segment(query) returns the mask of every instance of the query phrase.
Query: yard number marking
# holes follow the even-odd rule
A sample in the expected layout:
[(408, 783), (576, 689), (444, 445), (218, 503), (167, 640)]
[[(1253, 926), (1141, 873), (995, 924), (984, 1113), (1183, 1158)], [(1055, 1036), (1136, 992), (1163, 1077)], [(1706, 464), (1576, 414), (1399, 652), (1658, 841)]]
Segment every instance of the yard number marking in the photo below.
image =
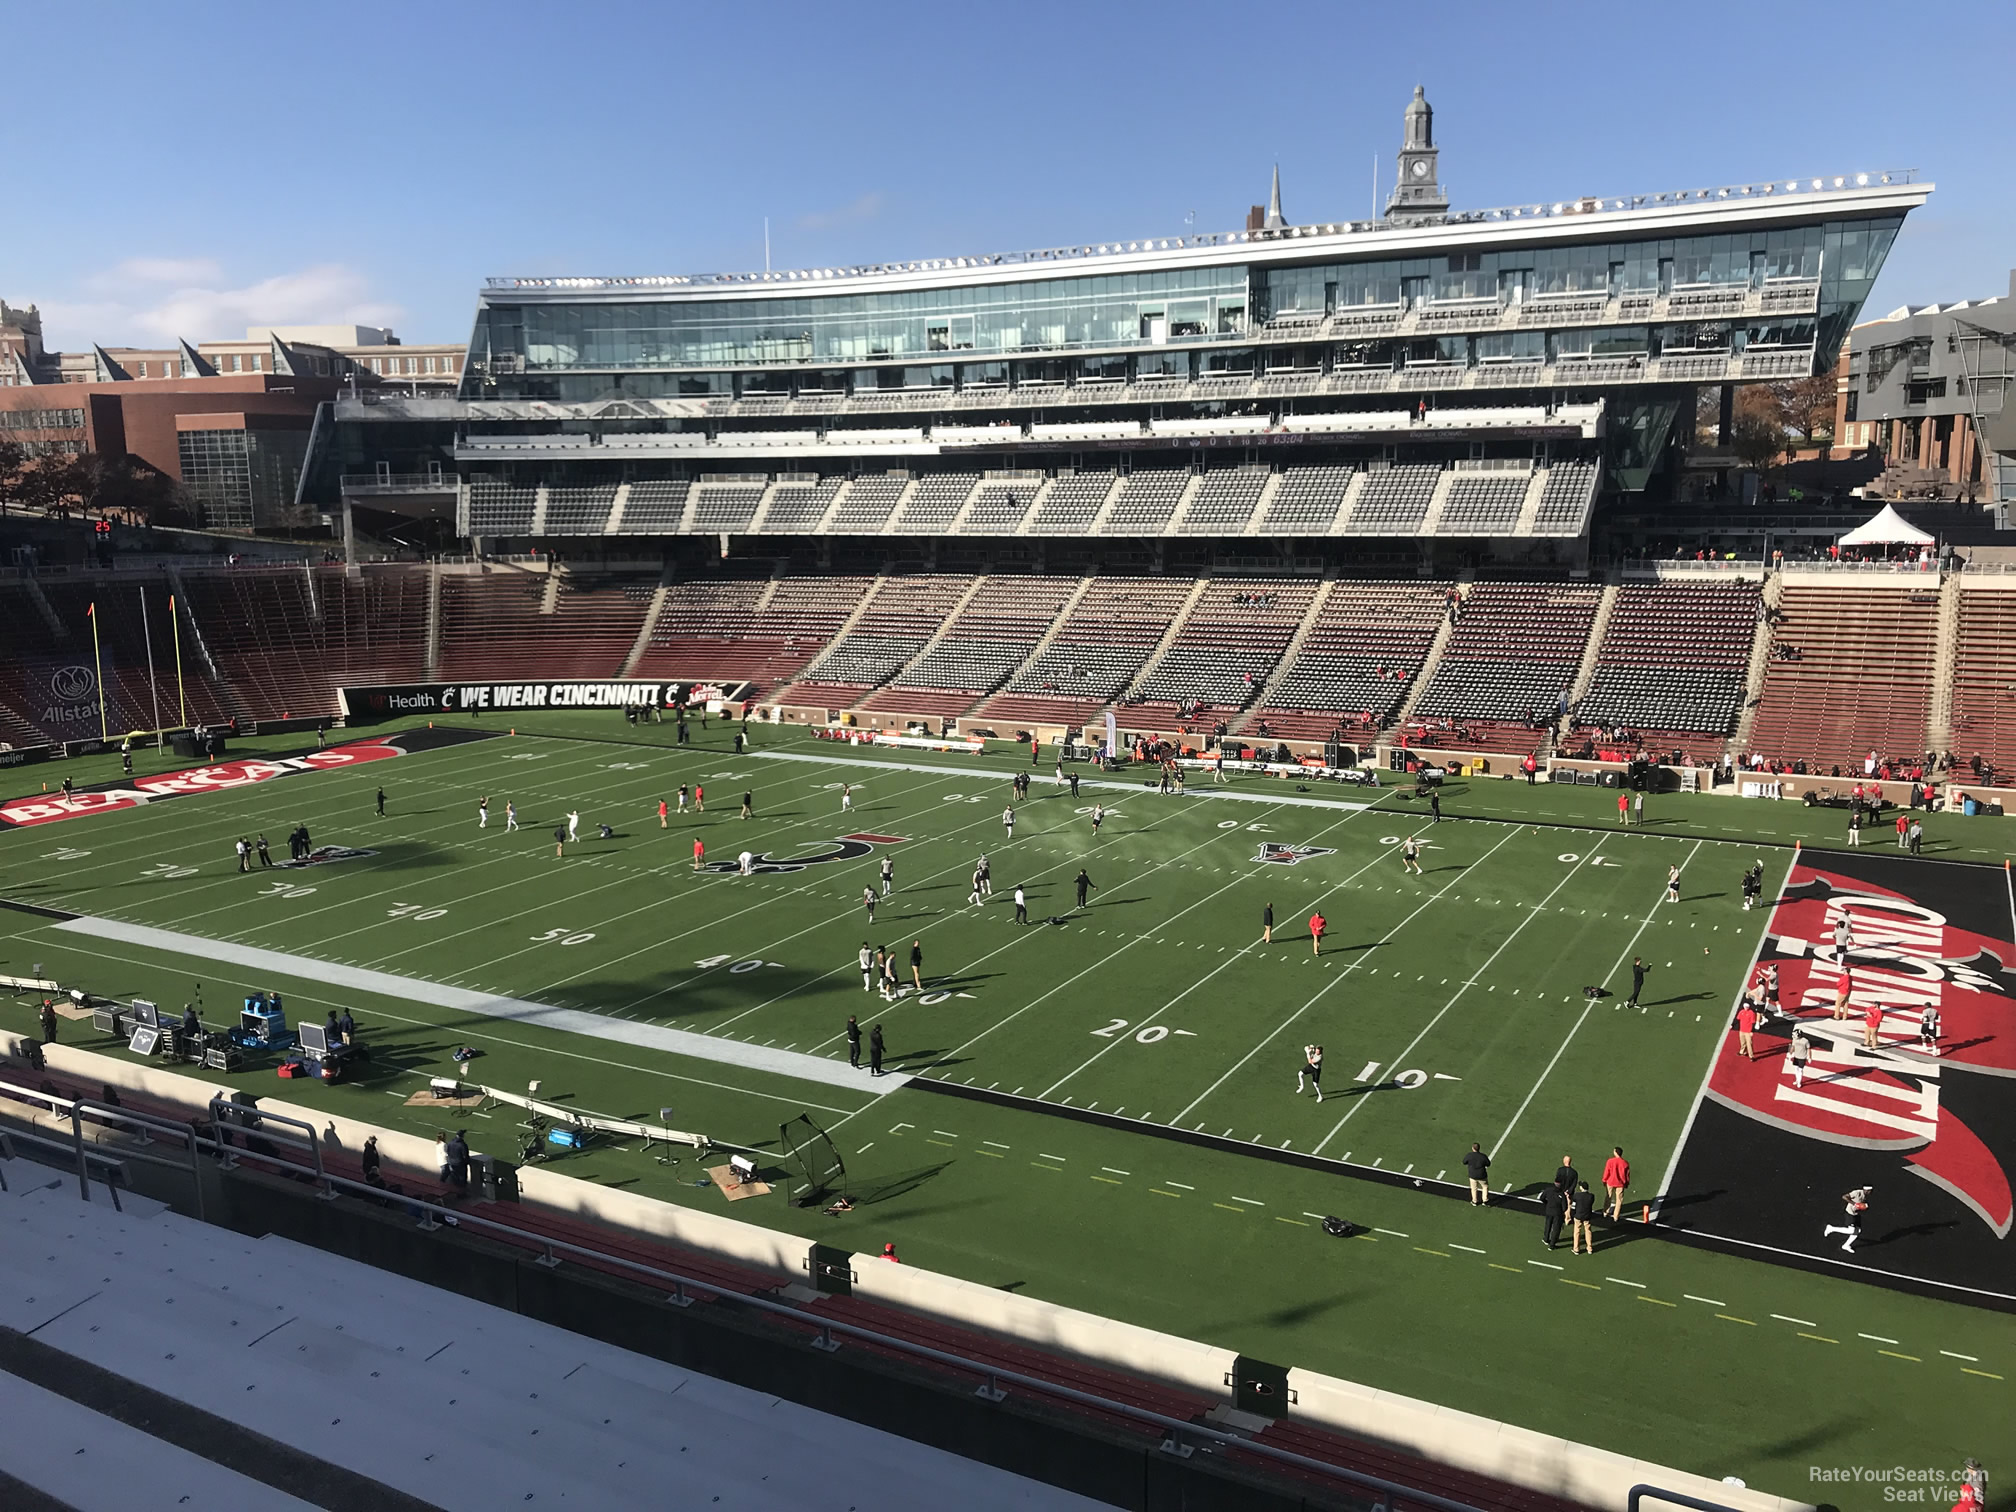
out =
[[(1166, 1026), (1156, 1024), (1143, 1027), (1133, 1037), (1136, 1042), (1144, 1045), (1158, 1043), (1170, 1036), (1172, 1030)], [(1130, 1021), (1123, 1018), (1116, 1018), (1104, 1027), (1089, 1032), (1095, 1036), (1112, 1038), (1118, 1036), (1129, 1027)], [(1177, 1029), (1173, 1033), (1196, 1037), (1193, 1031)]]
[(560, 927), (529, 937), (533, 942), (544, 943), (556, 942), (565, 945), (575, 945), (592, 941), (596, 936), (594, 932), (570, 932), (567, 927)]
[(314, 894), (318, 890), (312, 886), (298, 886), (282, 881), (276, 881), (269, 884), (259, 896), (297, 899)]
[(419, 921), (429, 921), (444, 916), (448, 910), (444, 907), (427, 907), (423, 905), (396, 904), (386, 911), (389, 918), (403, 918)]

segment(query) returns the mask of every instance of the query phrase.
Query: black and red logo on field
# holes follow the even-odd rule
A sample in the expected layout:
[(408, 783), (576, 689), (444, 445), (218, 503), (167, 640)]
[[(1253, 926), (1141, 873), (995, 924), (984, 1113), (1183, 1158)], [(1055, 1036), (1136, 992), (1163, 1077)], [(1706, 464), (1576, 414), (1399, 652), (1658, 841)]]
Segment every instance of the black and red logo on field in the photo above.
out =
[[(891, 846), (907, 843), (907, 837), (855, 832), (829, 842), (830, 848), (817, 853), (779, 858), (764, 854), (752, 856), (746, 871), (748, 875), (797, 872), (816, 865), (857, 860), (869, 856), (877, 846)], [(739, 858), (705, 863), (701, 870), (717, 874), (742, 874), (744, 870)]]
[[(2006, 1246), (2016, 1220), (2016, 929), (2006, 875), (1986, 869), (1886, 857), (1842, 857), (1794, 866), (1760, 949), (1760, 968), (1776, 967), (1780, 1006), (1758, 1023), (1753, 1058), (1743, 1057), (1733, 1020), (1723, 1037), (1669, 1196), (1673, 1219), (1690, 1226), (1812, 1253), (1843, 1192), (1872, 1182), (1875, 1188), (1855, 1263), (1966, 1285), (2010, 1292)], [(1795, 1028), (1811, 1047), (1802, 1075), (1789, 1053)]]
[(167, 799), (244, 787), (303, 772), (335, 770), (410, 754), (419, 750), (489, 738), (496, 732), (428, 728), (403, 732), (380, 740), (362, 741), (289, 757), (230, 761), (76, 789), (72, 793), (48, 792), (0, 802), (0, 828), (26, 827), (93, 814), (127, 810)]

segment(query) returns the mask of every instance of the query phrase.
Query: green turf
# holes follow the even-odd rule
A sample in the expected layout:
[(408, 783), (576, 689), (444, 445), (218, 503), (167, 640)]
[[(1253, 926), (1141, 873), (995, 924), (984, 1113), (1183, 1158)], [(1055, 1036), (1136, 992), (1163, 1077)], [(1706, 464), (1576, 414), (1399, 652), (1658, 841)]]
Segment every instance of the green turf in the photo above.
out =
[[(1644, 830), (1617, 831), (1612, 793), (1491, 781), (1450, 787), (1439, 826), (1402, 789), (1362, 790), (1249, 778), (1182, 798), (1088, 786), (1075, 803), (1050, 784), (1047, 756), (1009, 843), (999, 818), (1019, 756), (864, 751), (769, 730), (739, 759), (718, 725), (677, 750), (669, 728), (581, 714), (525, 716), (511, 738), (0, 835), (0, 896), (835, 1057), (846, 1014), (885, 1024), (894, 1065), (956, 1082), (1435, 1178), (1476, 1138), (1497, 1155), (1496, 1182), (1525, 1188), (1571, 1152), (1587, 1172), (1623, 1143), (1647, 1195), (1661, 1177), (1765, 915), (1740, 911), (1736, 877), (1760, 853), (1775, 886), (1797, 841), (1835, 843), (1833, 815), (1708, 795), (1652, 798)], [(402, 1099), (464, 1042), (486, 1050), (473, 1073), (633, 1116), (671, 1107), (676, 1124), (759, 1147), (802, 1108), (836, 1132), (863, 1205), (843, 1220), (747, 1201), (734, 1215), (865, 1249), (894, 1238), (913, 1262), (1794, 1495), (1812, 1497), (1808, 1464), (1942, 1463), (1992, 1442), (2008, 1410), (2016, 1321), (1619, 1233), (1595, 1260), (1540, 1255), (1536, 1220), (1150, 1136), (907, 1089), (887, 1098), (319, 985), (311, 968), (278, 980), (64, 931), (16, 914), (0, 942), (9, 972), (40, 959), (65, 981), (180, 1005), (200, 977), (211, 1017), (254, 985), (286, 990), (300, 1016), (353, 1005), (379, 1055), (363, 1082), (286, 1092), (401, 1127), (435, 1126)], [(693, 874), (689, 844), (785, 855), (856, 829), (897, 835), (898, 890), (869, 931), (859, 899), (874, 860), (749, 879)], [(274, 843), (304, 820), (317, 839), (376, 850), (375, 857), (312, 870), (238, 877), (230, 841), (263, 828)], [(568, 1158), (571, 1173), (698, 1205), (718, 1205), (691, 1168), (608, 1147)], [(921, 939), (935, 1003), (863, 994), (853, 957), (864, 937), (899, 949)], [(2002, 821), (1932, 816), (1928, 849), (1958, 859), (2001, 859)], [(1642, 1012), (1582, 996), (1583, 985), (1626, 986), (1633, 952), (1653, 965)], [(571, 806), (620, 833), (553, 856), (552, 825)], [(709, 811), (658, 830), (654, 802), (698, 777)], [(1302, 1044), (1325, 1044), (1327, 1100), (1292, 1094)], [(1326, 1240), (1308, 1215), (1342, 1209), (1384, 1231), (1360, 1241)], [(1331, 849), (1294, 867), (1256, 861), (1266, 839)], [(967, 906), (967, 875), (981, 850), (994, 858), (994, 898)], [(1421, 879), (1402, 874), (1394, 841), (1415, 833), (1428, 845)], [(63, 766), (81, 784), (117, 776), (116, 757)], [(1333, 927), (1319, 957), (1300, 922), (1319, 903)], [(1080, 915), (1067, 886), (1081, 864), (1100, 888)], [(1030, 887), (1032, 926), (1015, 926), (1009, 898), (1017, 881)], [(471, 1128), (478, 1148), (509, 1149), (502, 1121)], [(1673, 863), (1686, 868), (1682, 903), (1658, 901)], [(518, 799), (526, 831), (502, 833), (505, 798)], [(1098, 838), (1080, 811), (1097, 800), (1112, 812)], [(1277, 942), (1259, 944), (1260, 906), (1272, 901)], [(857, 783), (855, 813), (839, 814), (839, 782)], [(756, 792), (756, 819), (735, 817), (743, 789)]]

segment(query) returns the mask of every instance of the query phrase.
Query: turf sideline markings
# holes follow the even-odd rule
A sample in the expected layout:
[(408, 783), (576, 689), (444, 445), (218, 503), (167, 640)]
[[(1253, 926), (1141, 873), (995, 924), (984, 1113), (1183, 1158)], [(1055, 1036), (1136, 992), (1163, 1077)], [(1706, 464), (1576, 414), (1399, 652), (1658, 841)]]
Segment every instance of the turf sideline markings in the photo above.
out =
[[(1675, 1143), (1665, 1172), (1651, 1199), (1652, 1216), (1656, 1220), (1660, 1215), (1664, 1194), (1670, 1190), (1700, 1108), (1705, 1099), (1728, 1029), (1726, 1019), (1712, 1038), (1706, 1064), (1696, 1093)], [(1782, 902), (1792, 869), (1802, 853), (1796, 848), (1787, 860), (1779, 891), (1768, 909), (1749, 963), (1740, 981), (1739, 991), (1755, 978), (1764, 942), (1772, 933), (1776, 909)], [(1777, 1247), (1765, 1245), (1761, 1247), (1773, 1250)]]
[[(1534, 919), (1544, 913), (1558, 893), (1581, 873), (1589, 861), (1571, 867), (1540, 902), (1528, 909), (1525, 915), (1470, 979), (1466, 980), (1398, 1055), (1388, 1063), (1396, 1066), (1403, 1064), (1461, 998), (1481, 980), (1502, 953)], [(1320, 1155), (1322, 1150), (1368, 1102), (1362, 1095), (1354, 1101), (1351, 1107), (1311, 1153)], [(1589, 853), (1591, 863), (1610, 837), (1606, 834)]]
[[(1171, 1120), (1172, 1126), (1188, 1115), (1313, 1007), (1329, 991), (1358, 969), (1372, 954), (1368, 951), (1361, 955), (1276, 1027)], [(1420, 902), (1391, 929), (1384, 932), (1389, 938), (1411, 923), (1415, 917), (1441, 899), (1460, 882), (1468, 879), (1478, 866), (1519, 835), (1524, 826), (1511, 826), (1502, 838), (1482, 855), (1466, 865), (1438, 891)], [(1391, 858), (1394, 852), (1388, 851), (1376, 857), (1362, 871)]]
[[(1503, 1151), (1506, 1142), (1586, 1020), (1598, 1000), (1590, 999), (1524, 1098), (1505, 1129), (1493, 1146), (1494, 1156)], [(1663, 894), (1656, 895), (1653, 904), (1601, 984), (1607, 990), (1610, 982), (1623, 966), (1625, 958), (1633, 954), (1641, 937), (1657, 914), (1663, 902)], [(1705, 841), (1697, 839), (1681, 866), (1683, 875)]]
[[(1016, 774), (1011, 770), (957, 768), (911, 763), (774, 751), (759, 751), (752, 754), (768, 759), (943, 774), (949, 771), (987, 779), (1008, 780)], [(1335, 809), (1361, 810), (1375, 807), (1379, 799), (1363, 802), (1224, 791), (1201, 788), (1193, 793), (1187, 790), (1182, 796), (1254, 803)], [(1081, 786), (1141, 795), (1148, 789), (1141, 783), (1081, 778)], [(1383, 796), (1394, 790), (1376, 790)]]
[(51, 926), (57, 930), (369, 991), (383, 996), (567, 1032), (884, 1096), (908, 1082), (909, 1076), (899, 1072), (872, 1079), (829, 1058), (797, 1052), (775, 1050), (685, 1030), (616, 1020), (598, 1013), (568, 1009), (308, 958), (87, 915)]

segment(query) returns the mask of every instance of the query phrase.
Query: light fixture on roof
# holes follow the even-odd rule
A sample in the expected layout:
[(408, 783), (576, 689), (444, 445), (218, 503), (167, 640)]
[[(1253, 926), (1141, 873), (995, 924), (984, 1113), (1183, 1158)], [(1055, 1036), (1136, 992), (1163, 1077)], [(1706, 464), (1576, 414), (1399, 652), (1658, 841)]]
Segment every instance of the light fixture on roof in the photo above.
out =
[(1865, 187), (1868, 183), (1868, 175), (1865, 173), (1861, 173), (1856, 176), (1856, 185)]
[(1811, 188), (1816, 191), (1823, 189), (1823, 181), (1817, 178), (1811, 181)]
[(1834, 180), (1834, 188), (1842, 188), (1845, 184), (1845, 178), (1838, 176)]

